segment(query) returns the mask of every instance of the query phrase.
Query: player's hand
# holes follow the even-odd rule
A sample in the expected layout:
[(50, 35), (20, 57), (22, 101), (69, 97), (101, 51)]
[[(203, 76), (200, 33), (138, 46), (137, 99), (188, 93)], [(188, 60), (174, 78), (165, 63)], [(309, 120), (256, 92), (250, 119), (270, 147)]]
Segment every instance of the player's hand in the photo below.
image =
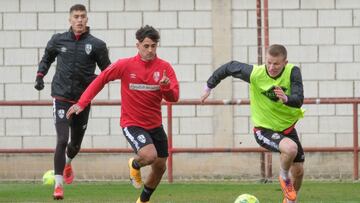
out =
[(77, 115), (83, 111), (83, 110), (79, 105), (75, 104), (71, 106), (68, 110), (66, 114), (66, 118), (69, 119), (71, 118), (69, 117), (73, 116), (71, 115), (75, 113)]
[(166, 85), (170, 84), (170, 79), (167, 77), (166, 70), (163, 71), (163, 76), (159, 82), (160, 85)]
[(43, 76), (38, 75), (36, 78), (35, 83), (35, 87), (34, 85), (35, 89), (37, 89), (39, 91), (43, 89), (44, 87), (44, 85)]
[(204, 90), (203, 96), (202, 94), (200, 101), (202, 102), (200, 103), (204, 103), (204, 102), (209, 96), (211, 92), (211, 89), (206, 86)]
[(274, 88), (274, 92), (279, 99), (284, 103), (286, 103), (288, 100), (288, 98), (284, 91), (283, 91), (281, 87), (277, 86)]

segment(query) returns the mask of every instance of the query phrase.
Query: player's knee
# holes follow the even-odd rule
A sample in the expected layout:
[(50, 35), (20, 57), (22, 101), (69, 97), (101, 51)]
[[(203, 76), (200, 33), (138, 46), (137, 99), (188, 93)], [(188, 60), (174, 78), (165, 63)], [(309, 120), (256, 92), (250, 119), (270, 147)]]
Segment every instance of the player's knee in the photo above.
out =
[(68, 142), (68, 140), (66, 136), (58, 136), (57, 143), (57, 145), (65, 148), (67, 146)]
[(67, 149), (68, 153), (69, 154), (73, 156), (75, 156), (80, 150), (81, 146), (79, 145), (72, 144), (71, 141), (68, 145)]
[(157, 157), (157, 153), (156, 152), (154, 153), (150, 153), (141, 155), (141, 159), (144, 161), (142, 162), (146, 164), (144, 165), (150, 165), (155, 162), (155, 161)]
[(156, 154), (152, 154), (147, 157), (147, 162), (150, 164), (154, 163), (157, 157), (157, 154), (155, 153)]
[(298, 150), (296, 145), (293, 146), (288, 149), (288, 153), (293, 157), (296, 157), (297, 153)]
[(154, 163), (157, 158), (157, 152), (155, 147), (153, 146), (155, 145), (146, 145), (137, 152), (139, 153), (137, 153), (140, 158), (140, 163), (141, 161), (142, 165), (150, 165)]
[(296, 156), (298, 151), (298, 147), (296, 143), (290, 139), (283, 139), (280, 148), (281, 148), (281, 152), (287, 154), (292, 157), (295, 157)]
[(65, 139), (58, 139), (57, 144), (60, 148), (61, 147), (66, 148), (68, 141)]

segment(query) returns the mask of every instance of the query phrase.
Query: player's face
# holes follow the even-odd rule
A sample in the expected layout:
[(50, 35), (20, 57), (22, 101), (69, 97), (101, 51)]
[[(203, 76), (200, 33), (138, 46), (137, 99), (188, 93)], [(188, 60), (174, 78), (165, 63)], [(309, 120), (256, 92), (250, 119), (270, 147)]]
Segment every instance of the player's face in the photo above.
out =
[(69, 21), (71, 25), (72, 29), (75, 34), (81, 34), (85, 32), (86, 31), (86, 27), (88, 20), (87, 14), (86, 11), (75, 10), (71, 12), (69, 19)]
[(147, 61), (151, 60), (156, 56), (157, 42), (155, 42), (149, 38), (145, 38), (142, 42), (137, 42), (136, 47), (137, 45), (138, 50), (142, 60)]
[(288, 61), (282, 56), (272, 56), (269, 54), (267, 54), (266, 57), (266, 66), (268, 73), (271, 77), (275, 77), (279, 75), (282, 71), (283, 69), (286, 65)]

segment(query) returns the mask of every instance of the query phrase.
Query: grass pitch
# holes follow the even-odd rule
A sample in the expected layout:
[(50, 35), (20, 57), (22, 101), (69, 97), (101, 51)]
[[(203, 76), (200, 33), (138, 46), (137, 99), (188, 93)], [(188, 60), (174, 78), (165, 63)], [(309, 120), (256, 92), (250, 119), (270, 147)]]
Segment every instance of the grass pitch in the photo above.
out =
[[(248, 193), (254, 195), (259, 199), (260, 203), (266, 203), (264, 202), (275, 203), (282, 202), (282, 192), (277, 182), (268, 184), (257, 183), (229, 182), (186, 182), (170, 184), (166, 182), (162, 182), (153, 195), (151, 202), (154, 203), (232, 203), (239, 194)], [(134, 189), (128, 182), (75, 182), (71, 185), (65, 185), (65, 198), (62, 202), (106, 202), (135, 203), (141, 191)], [(351, 203), (360, 202), (360, 182), (313, 182), (305, 181), (302, 187), (298, 203)], [(0, 202), (55, 202), (52, 198), (53, 186), (47, 186), (37, 182), (2, 182), (0, 185)]]

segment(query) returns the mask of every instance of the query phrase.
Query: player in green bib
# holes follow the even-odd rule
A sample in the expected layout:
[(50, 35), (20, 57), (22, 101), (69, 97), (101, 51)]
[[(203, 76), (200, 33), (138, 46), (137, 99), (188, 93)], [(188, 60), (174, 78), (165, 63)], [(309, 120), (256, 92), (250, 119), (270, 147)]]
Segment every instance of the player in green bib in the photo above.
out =
[(229, 76), (242, 79), (250, 84), (250, 100), (251, 116), (254, 126), (254, 133), (257, 143), (261, 146), (273, 152), (280, 152), (280, 167), (279, 180), (284, 196), (284, 202), (296, 202), (297, 194), (300, 189), (304, 173), (303, 164), (305, 159), (304, 152), (295, 127), (296, 122), (304, 116), (304, 111), (301, 107), (304, 99), (303, 90), (302, 77), (299, 67), (289, 64), (287, 60), (287, 52), (285, 47), (281, 45), (275, 44), (269, 47), (266, 54), (266, 64), (262, 65), (250, 65), (236, 61), (232, 61), (223, 65), (216, 70), (208, 80), (204, 93), (201, 98), (202, 103), (206, 100), (210, 94), (211, 90), (217, 86), (222, 80)]

